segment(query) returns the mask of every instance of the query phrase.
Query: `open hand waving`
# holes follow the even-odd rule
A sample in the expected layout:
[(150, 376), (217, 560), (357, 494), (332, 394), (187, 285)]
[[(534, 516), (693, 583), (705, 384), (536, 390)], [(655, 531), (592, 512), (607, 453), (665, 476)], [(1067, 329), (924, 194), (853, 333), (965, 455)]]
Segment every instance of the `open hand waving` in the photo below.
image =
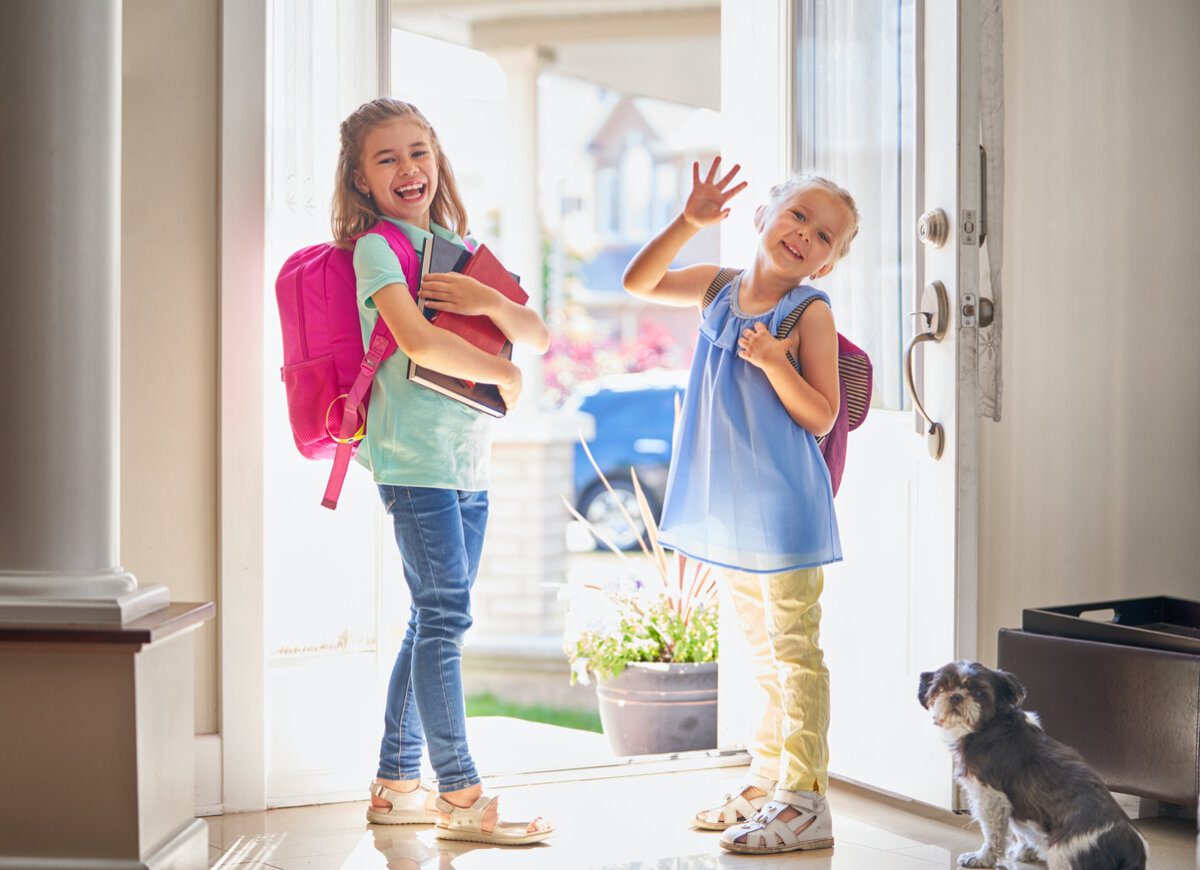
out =
[(713, 161), (704, 179), (701, 180), (699, 162), (693, 162), (693, 188), (685, 204), (683, 213), (684, 219), (698, 227), (702, 227), (717, 223), (725, 219), (731, 213), (725, 204), (748, 185), (744, 180), (731, 188), (727, 188), (740, 169), (740, 164), (735, 164), (731, 170), (721, 178), (717, 179), (721, 159), (718, 155)]

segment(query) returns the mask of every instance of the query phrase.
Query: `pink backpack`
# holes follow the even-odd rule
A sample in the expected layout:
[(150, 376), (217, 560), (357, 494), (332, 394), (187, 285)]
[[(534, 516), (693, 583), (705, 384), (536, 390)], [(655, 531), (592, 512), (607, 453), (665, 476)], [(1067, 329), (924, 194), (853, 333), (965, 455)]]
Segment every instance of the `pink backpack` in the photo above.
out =
[[(285, 386), (289, 419), (297, 448), (305, 458), (335, 460), (321, 505), (335, 510), (350, 459), (364, 434), (371, 385), (378, 366), (396, 350), (396, 342), (380, 317), (371, 335), (368, 349), (364, 356), (352, 252), (326, 242), (301, 249), (286, 260), (275, 282), (283, 336), (283, 365), (281, 373)], [(404, 232), (388, 221), (382, 219), (369, 232), (380, 234), (388, 241), (399, 260), (409, 287), (415, 292), (419, 279), (419, 260)]]

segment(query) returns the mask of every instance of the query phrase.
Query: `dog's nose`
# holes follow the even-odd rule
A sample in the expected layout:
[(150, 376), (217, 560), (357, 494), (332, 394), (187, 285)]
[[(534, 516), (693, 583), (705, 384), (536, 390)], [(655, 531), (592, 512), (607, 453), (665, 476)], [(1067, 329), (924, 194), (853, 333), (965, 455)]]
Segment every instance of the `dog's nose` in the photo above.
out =
[(951, 694), (949, 699), (951, 705), (956, 707), (961, 703), (963, 699), (963, 695), (959, 691)]

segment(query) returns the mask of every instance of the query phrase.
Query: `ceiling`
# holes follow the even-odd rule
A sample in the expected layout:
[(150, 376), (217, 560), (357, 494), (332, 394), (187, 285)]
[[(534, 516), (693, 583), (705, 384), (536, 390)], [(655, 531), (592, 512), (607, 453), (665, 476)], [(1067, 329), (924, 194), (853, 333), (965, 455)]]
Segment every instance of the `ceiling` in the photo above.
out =
[(393, 27), (466, 46), (490, 53), (517, 48), (538, 47), (546, 70), (624, 92), (719, 110), (720, 0), (391, 0)]

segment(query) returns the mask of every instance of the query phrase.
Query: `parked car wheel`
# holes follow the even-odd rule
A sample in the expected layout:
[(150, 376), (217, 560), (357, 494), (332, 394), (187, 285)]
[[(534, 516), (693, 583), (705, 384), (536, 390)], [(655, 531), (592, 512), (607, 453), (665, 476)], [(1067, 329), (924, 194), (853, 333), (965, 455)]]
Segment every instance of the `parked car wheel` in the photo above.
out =
[[(617, 477), (609, 479), (612, 489), (611, 493), (599, 481), (588, 490), (580, 501), (580, 513), (605, 537), (622, 550), (633, 550), (639, 547), (638, 540), (645, 537), (645, 528), (632, 479)], [(659, 507), (648, 493), (643, 490), (652, 513), (657, 519)], [(602, 541), (597, 540), (597, 549), (608, 549)], [(622, 506), (629, 519), (621, 511)]]
[[(635, 471), (655, 521), (659, 519), (665, 492), (672, 446), (675, 401), (684, 389), (687, 373), (678, 371), (650, 371), (609, 376), (580, 387), (566, 409), (588, 414), (595, 420), (594, 436), (586, 442), (595, 467), (581, 444), (575, 446), (574, 467), (575, 508), (588, 520), (601, 528), (623, 549), (638, 549), (637, 538), (645, 532), (631, 479), (631, 469)], [(636, 530), (631, 529), (618, 508), (621, 503), (635, 521)], [(611, 482), (615, 495), (605, 489), (597, 469)], [(607, 546), (596, 540), (595, 547), (603, 551)]]

